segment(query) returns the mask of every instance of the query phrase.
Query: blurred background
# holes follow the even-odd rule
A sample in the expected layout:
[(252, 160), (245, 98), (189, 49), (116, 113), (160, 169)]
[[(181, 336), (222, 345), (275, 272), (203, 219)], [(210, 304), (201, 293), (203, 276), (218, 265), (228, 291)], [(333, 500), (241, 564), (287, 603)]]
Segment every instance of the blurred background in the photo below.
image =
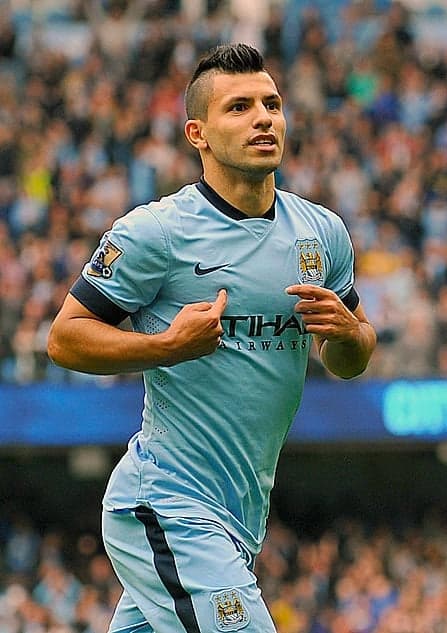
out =
[(46, 339), (50, 323), (97, 241), (113, 220), (141, 202), (152, 200), (200, 178), (199, 159), (183, 139), (183, 90), (198, 57), (215, 44), (241, 41), (258, 46), (287, 103), (288, 141), (277, 185), (337, 210), (349, 228), (357, 254), (356, 285), (379, 337), (378, 349), (365, 376), (351, 384), (328, 377), (315, 355), (311, 358), (306, 395), (281, 458), (265, 547), (256, 564), (260, 582), (280, 633), (447, 633), (447, 122), (447, 1), (419, 0), (0, 0), (0, 633), (104, 633), (120, 590), (100, 544), (100, 502), (106, 479), (139, 424), (142, 394), (141, 376), (97, 378), (57, 368), (46, 358)]

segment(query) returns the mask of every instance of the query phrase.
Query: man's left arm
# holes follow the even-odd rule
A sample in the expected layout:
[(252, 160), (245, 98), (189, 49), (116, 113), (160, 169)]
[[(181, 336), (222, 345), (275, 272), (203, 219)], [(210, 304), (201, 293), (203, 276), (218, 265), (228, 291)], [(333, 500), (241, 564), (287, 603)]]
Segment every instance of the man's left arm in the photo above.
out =
[(368, 320), (363, 308), (360, 303), (352, 312), (335, 293), (329, 289), (311, 285), (292, 285), (286, 289), (288, 294), (297, 296), (301, 298), (295, 306), (295, 311), (300, 314), (308, 332), (312, 334), (318, 348), (321, 360), (327, 369), (336, 376), (347, 379), (357, 376), (365, 370), (376, 344), (376, 335), (374, 329)]

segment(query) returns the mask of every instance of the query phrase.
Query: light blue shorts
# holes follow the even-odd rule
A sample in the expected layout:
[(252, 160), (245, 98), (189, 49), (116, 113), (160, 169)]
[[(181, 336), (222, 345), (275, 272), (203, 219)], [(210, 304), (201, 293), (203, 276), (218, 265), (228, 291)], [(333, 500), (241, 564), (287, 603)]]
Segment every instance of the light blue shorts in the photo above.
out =
[(103, 538), (107, 552), (124, 590), (110, 625), (109, 633), (204, 633), (242, 631), (246, 633), (275, 633), (275, 628), (261, 595), (252, 569), (253, 560), (249, 552), (217, 522), (193, 518), (171, 518), (161, 516), (148, 507), (142, 505), (134, 511), (103, 511)]

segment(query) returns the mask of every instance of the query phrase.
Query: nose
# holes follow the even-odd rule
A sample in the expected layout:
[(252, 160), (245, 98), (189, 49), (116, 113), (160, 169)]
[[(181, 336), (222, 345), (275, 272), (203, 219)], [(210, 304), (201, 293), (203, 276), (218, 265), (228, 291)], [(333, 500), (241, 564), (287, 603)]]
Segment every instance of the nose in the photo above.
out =
[(257, 129), (260, 128), (265, 129), (269, 129), (272, 125), (272, 120), (271, 113), (263, 103), (260, 103), (256, 108), (255, 112), (255, 116), (253, 122), (253, 127)]

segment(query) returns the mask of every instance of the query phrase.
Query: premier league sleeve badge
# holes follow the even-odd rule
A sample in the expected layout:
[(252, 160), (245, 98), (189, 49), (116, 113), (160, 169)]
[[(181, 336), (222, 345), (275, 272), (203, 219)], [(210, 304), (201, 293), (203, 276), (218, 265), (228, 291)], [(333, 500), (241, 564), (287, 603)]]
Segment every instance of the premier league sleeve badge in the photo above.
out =
[(109, 279), (112, 275), (112, 264), (122, 255), (123, 251), (116, 246), (108, 239), (96, 252), (90, 263), (87, 273), (88, 275), (96, 277), (101, 277), (104, 279)]

